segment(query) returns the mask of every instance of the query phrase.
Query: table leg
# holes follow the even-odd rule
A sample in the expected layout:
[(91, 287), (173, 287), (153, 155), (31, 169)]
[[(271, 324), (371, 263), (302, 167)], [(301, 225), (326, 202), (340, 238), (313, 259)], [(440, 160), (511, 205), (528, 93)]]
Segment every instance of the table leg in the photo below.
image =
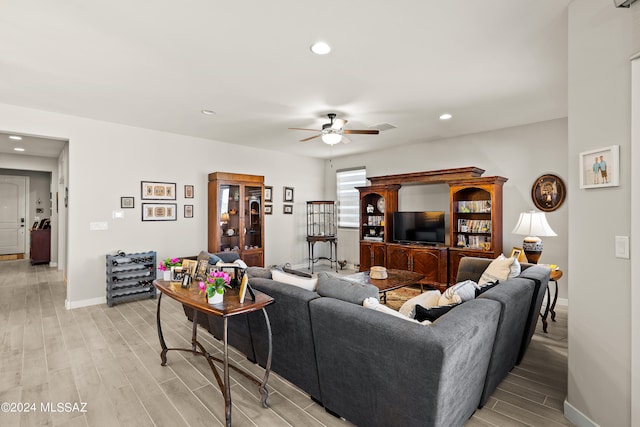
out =
[(197, 335), (198, 315), (199, 311), (194, 309), (193, 312), (194, 312), (193, 316), (192, 325), (192, 352), (196, 352)]
[(271, 363), (272, 359), (272, 334), (269, 317), (268, 317), (266, 309), (263, 306), (262, 311), (264, 315), (267, 329), (268, 337), (268, 353), (264, 377), (259, 389), (261, 396), (261, 401), (264, 408), (268, 407), (268, 402), (269, 392), (267, 388), (267, 384), (270, 372)]
[(228, 352), (228, 318), (224, 316), (223, 321), (223, 330), (224, 356), (223, 360), (224, 374), (224, 389), (225, 409), (225, 413), (226, 423), (227, 427), (231, 427), (231, 404), (230, 381), (229, 371)]
[(555, 322), (556, 313), (555, 312), (555, 308), (558, 296), (558, 284), (556, 280), (554, 280), (555, 288), (554, 296), (553, 301), (550, 308), (551, 315), (551, 319)]
[(156, 316), (157, 320), (157, 330), (160, 343), (162, 350), (160, 355), (161, 359), (161, 366), (165, 366), (167, 362), (166, 354), (168, 350), (163, 335), (161, 325), (160, 315), (161, 299), (163, 294), (161, 292), (158, 297), (157, 312)]
[(547, 333), (547, 324), (548, 326), (547, 318), (548, 314), (549, 314), (551, 301), (550, 300), (550, 290), (548, 285), (546, 290), (547, 296), (547, 302), (545, 310), (543, 314), (541, 314), (541, 318), (543, 323), (543, 332)]
[(333, 245), (335, 248), (335, 256), (332, 257), (333, 261), (334, 260), (336, 268), (336, 273), (338, 272), (338, 268), (337, 251), (337, 240), (335, 240), (334, 242), (333, 240)]

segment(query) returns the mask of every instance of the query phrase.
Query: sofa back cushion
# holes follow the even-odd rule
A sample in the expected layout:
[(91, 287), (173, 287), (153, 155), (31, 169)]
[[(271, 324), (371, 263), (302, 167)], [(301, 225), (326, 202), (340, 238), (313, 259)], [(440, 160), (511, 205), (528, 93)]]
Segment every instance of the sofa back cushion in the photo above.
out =
[(292, 285), (297, 286), (310, 291), (315, 291), (318, 280), (317, 278), (308, 278), (300, 276), (295, 274), (291, 274), (278, 269), (274, 269), (270, 272), (273, 280)]
[(364, 299), (370, 297), (379, 299), (379, 289), (373, 285), (360, 283), (343, 277), (335, 276), (326, 272), (319, 272), (318, 277), (317, 292), (320, 296), (334, 298), (362, 306)]

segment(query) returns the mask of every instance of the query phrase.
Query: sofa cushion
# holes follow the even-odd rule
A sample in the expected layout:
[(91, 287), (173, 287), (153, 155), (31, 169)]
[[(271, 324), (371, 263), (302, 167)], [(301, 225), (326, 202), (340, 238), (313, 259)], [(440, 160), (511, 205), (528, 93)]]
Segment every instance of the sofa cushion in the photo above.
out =
[(426, 320), (433, 322), (443, 315), (447, 313), (455, 307), (461, 304), (452, 304), (448, 305), (442, 306), (437, 306), (428, 308), (417, 305), (415, 308), (415, 319), (419, 322)]
[(498, 281), (494, 281), (496, 282), (490, 282), (476, 289), (476, 297), (491, 289), (496, 286), (501, 282)]
[(442, 295), (450, 299), (455, 295), (459, 296), (462, 302), (468, 301), (474, 299), (476, 295), (476, 290), (478, 287), (477, 283), (471, 280), (467, 280), (458, 283), (446, 289)]
[(272, 274), (270, 269), (261, 267), (249, 266), (251, 267), (247, 267), (246, 272), (249, 278), (259, 278), (272, 279)]
[(501, 255), (493, 260), (486, 269), (483, 273), (478, 282), (479, 287), (480, 286), (487, 284), (485, 283), (494, 282), (498, 280), (506, 280), (511, 273), (511, 268), (514, 263), (515, 258), (507, 258), (503, 256), (505, 255)]
[(430, 307), (437, 306), (439, 299), (441, 295), (440, 291), (436, 290), (432, 290), (420, 294), (408, 300), (400, 307), (399, 312), (404, 315), (411, 318), (415, 318), (415, 309), (416, 305), (420, 305), (424, 307)]
[(274, 268), (271, 272), (272, 279), (276, 281), (300, 287), (307, 290), (311, 291), (315, 291), (318, 283), (318, 278), (307, 278), (292, 274), (286, 273), (283, 271)]
[(378, 288), (372, 285), (362, 283), (342, 277), (332, 275), (326, 272), (320, 272), (318, 275), (317, 293), (324, 297), (329, 297), (353, 303), (361, 306), (365, 298), (371, 297), (379, 299), (379, 292)]

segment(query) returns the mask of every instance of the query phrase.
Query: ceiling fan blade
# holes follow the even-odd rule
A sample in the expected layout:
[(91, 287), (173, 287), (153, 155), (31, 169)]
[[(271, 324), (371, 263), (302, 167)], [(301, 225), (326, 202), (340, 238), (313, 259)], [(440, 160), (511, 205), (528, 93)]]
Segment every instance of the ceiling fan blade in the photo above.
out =
[(300, 128), (287, 128), (290, 130), (301, 130), (310, 131), (319, 132), (319, 130), (317, 129)]
[(343, 135), (342, 140), (341, 142), (345, 144), (347, 144), (351, 142), (351, 140)]
[(344, 130), (343, 133), (346, 134), (366, 134), (375, 135), (379, 134), (379, 130)]
[(317, 138), (321, 136), (321, 134), (319, 134), (317, 135), (303, 139), (300, 140), (300, 142), (305, 142), (310, 140), (313, 139)]
[(341, 119), (334, 119), (333, 123), (331, 126), (332, 129), (342, 129), (347, 122), (347, 120)]

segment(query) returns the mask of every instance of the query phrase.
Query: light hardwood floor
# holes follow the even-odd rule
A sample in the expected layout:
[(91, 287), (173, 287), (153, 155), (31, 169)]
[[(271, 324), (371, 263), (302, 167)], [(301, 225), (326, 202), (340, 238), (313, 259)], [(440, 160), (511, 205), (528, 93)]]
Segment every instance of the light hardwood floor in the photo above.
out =
[[(64, 309), (66, 290), (60, 272), (46, 266), (31, 266), (27, 260), (0, 261), (0, 402), (15, 403), (13, 409), (22, 409), (21, 413), (0, 412), (0, 426), (207, 426), (224, 424), (223, 399), (205, 359), (182, 352), (168, 352), (168, 366), (160, 367), (159, 346), (155, 322), (156, 300), (148, 299), (109, 307), (105, 304), (71, 310)], [(567, 326), (567, 311), (560, 306), (556, 322), (550, 322), (548, 335), (539, 327), (522, 364), (514, 369), (494, 393), (489, 402), (468, 421), (467, 426), (543, 426), (570, 425), (562, 414), (562, 405), (566, 394)], [(232, 371), (233, 426), (351, 426), (348, 422), (332, 416), (298, 389), (276, 375), (270, 377), (270, 408), (262, 409), (257, 388), (254, 384)], [(181, 306), (169, 298), (163, 298), (162, 309), (163, 329), (169, 346), (188, 346), (192, 324), (186, 320)], [(213, 353), (220, 353), (222, 345), (205, 331), (198, 336)], [(232, 350), (234, 362), (259, 375), (263, 371)], [(58, 412), (51, 411), (60, 403), (69, 405)], [(34, 404), (26, 413), (19, 404)]]

